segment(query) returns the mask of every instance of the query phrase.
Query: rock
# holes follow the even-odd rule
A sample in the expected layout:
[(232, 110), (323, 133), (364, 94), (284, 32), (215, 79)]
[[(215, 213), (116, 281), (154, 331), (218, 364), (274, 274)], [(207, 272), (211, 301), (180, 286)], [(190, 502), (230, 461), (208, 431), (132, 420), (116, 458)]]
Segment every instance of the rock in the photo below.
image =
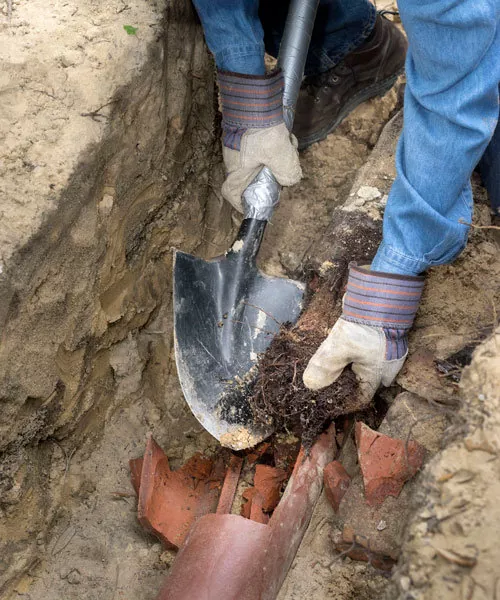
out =
[(365, 201), (369, 201), (377, 199), (382, 196), (381, 191), (376, 188), (372, 186), (361, 186), (357, 192), (357, 196)]
[(82, 576), (79, 570), (77, 569), (72, 569), (68, 574), (66, 578), (66, 579), (70, 584), (75, 585), (80, 584), (82, 580)]
[(401, 589), (404, 591), (408, 591), (410, 588), (411, 582), (409, 577), (407, 576), (402, 576), (399, 581)]
[(389, 495), (395, 497), (399, 495), (404, 484), (407, 480), (414, 476), (423, 463), (425, 452), (425, 448), (413, 440), (406, 443), (402, 440), (392, 438), (379, 432), (374, 431), (363, 423), (357, 422), (355, 431), (359, 462), (362, 473), (366, 500), (369, 505), (380, 506)]
[(387, 528), (387, 524), (385, 520), (380, 520), (380, 521), (377, 526), (377, 530), (380, 531), (382, 531), (386, 529)]
[(430, 453), (434, 453), (441, 449), (442, 435), (449, 423), (449, 415), (425, 399), (413, 393), (403, 392), (396, 396), (384, 420), (379, 428), (379, 432), (392, 437), (407, 440), (409, 435)]
[(435, 365), (436, 356), (429, 350), (425, 348), (420, 348), (409, 355), (401, 372), (397, 378), (397, 382), (405, 389), (420, 396), (433, 401), (448, 405), (456, 404), (458, 396), (458, 392), (456, 386), (452, 385), (446, 378), (440, 377)]
[(338, 512), (340, 504), (350, 484), (351, 478), (340, 462), (336, 461), (333, 461), (325, 467), (323, 476), (324, 476), (325, 493), (335, 512)]

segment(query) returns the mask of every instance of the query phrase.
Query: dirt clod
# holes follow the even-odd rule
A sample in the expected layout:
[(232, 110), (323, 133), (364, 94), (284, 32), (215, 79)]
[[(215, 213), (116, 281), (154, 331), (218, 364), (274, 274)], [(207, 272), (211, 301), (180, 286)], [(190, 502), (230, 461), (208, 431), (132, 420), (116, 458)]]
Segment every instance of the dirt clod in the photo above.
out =
[(323, 340), (319, 333), (312, 331), (304, 332), (297, 328), (283, 327), (259, 362), (259, 371), (250, 401), (256, 420), (267, 425), (272, 424), (277, 431), (285, 429), (291, 431), (300, 437), (305, 448), (310, 448), (316, 438), (323, 430), (326, 424), (337, 416), (358, 411), (365, 406), (357, 395), (358, 385), (353, 371), (345, 370), (336, 383), (320, 391), (313, 391), (306, 388), (302, 381), (302, 376), (310, 358)]

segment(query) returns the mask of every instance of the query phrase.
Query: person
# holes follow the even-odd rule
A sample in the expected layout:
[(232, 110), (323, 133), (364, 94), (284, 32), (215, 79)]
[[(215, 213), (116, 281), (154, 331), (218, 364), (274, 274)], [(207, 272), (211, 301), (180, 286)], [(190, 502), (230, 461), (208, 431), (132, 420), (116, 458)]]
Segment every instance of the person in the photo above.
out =
[[(407, 334), (414, 321), (424, 285), (424, 273), (429, 267), (453, 262), (465, 246), (472, 217), (471, 173), (478, 164), (496, 215), (500, 215), (500, 130), (497, 126), (499, 115), (500, 55), (500, 0), (399, 0), (399, 10), (408, 40), (403, 126), (396, 155), (396, 178), (391, 188), (383, 222), (383, 239), (370, 267), (351, 266), (341, 316), (310, 361), (302, 377), (307, 388), (320, 389), (333, 383), (347, 365), (351, 364), (367, 397), (373, 396), (379, 386), (392, 384), (407, 356)], [(288, 6), (287, 0), (230, 0), (193, 0), (201, 20), (207, 44), (215, 57), (222, 103), (223, 155), (227, 173), (222, 190), (224, 197), (241, 212), (241, 193), (264, 165), (269, 167), (281, 185), (294, 185), (302, 176), (296, 147), (303, 148), (327, 136), (358, 104), (389, 89), (404, 66), (407, 42), (396, 26), (383, 17), (368, 0), (320, 0), (297, 109), (293, 137), (284, 126), (282, 112), (283, 77), (279, 70), (266, 74), (264, 54), (277, 55)]]

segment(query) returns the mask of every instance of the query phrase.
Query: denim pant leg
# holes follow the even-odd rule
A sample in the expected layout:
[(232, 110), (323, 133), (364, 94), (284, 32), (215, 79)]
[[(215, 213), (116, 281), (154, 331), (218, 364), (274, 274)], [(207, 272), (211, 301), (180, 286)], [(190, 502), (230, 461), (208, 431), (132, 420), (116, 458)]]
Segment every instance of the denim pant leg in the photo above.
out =
[[(373, 4), (367, 0), (320, 0), (318, 11), (305, 70), (307, 76), (319, 74), (328, 70), (337, 64), (350, 52), (363, 43), (370, 34), (375, 23), (376, 15), (376, 10)], [(267, 52), (272, 56), (277, 57), (283, 33), (290, 0), (261, 0), (259, 13), (264, 30), (264, 39)]]
[(252, 75), (261, 75), (265, 73), (264, 56), (264, 36), (262, 26), (258, 14), (259, 0), (192, 0), (201, 20), (207, 45), (214, 55), (217, 67), (221, 70)]
[(479, 168), (483, 182), (488, 192), (489, 197), (493, 214), (500, 217), (500, 124), (497, 124), (495, 132), (479, 164)]
[[(263, 24), (265, 29), (266, 51), (277, 57), (290, 0), (261, 0), (260, 15), (262, 22), (259, 18), (259, 0), (193, 0), (203, 26), (207, 45), (214, 55), (218, 69), (242, 73), (259, 75), (264, 73), (264, 39)], [(373, 5), (367, 0), (321, 0), (306, 67), (306, 75), (313, 75), (328, 70), (337, 64), (344, 56), (357, 47), (369, 36), (375, 23), (376, 11)]]
[(399, 7), (410, 44), (406, 66), (407, 85), (405, 94), (404, 127), (399, 141), (396, 159), (397, 176), (390, 193), (384, 217), (383, 241), (372, 264), (374, 270), (410, 275), (421, 273), (432, 265), (450, 263), (466, 245), (468, 229), (472, 214), (471, 173), (486, 149), (495, 130), (499, 115), (500, 52), (500, 2), (493, 0), (400, 0)]

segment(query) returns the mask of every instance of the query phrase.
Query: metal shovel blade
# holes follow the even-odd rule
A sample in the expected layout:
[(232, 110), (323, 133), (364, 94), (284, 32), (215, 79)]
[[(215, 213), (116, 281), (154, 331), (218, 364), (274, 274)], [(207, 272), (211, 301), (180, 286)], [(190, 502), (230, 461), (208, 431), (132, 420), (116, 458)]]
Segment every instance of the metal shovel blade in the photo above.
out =
[(207, 261), (179, 251), (174, 252), (174, 333), (177, 370), (184, 395), (193, 413), (202, 425), (225, 446), (238, 450), (253, 446), (269, 435), (272, 429), (254, 423), (248, 400), (248, 387), (256, 371), (255, 367), (260, 353), (265, 351), (283, 323), (296, 321), (301, 311), (304, 292), (304, 284), (289, 279), (270, 277), (259, 271), (255, 263), (255, 257), (266, 222), (249, 219), (244, 221), (237, 239), (230, 250), (224, 255)]

